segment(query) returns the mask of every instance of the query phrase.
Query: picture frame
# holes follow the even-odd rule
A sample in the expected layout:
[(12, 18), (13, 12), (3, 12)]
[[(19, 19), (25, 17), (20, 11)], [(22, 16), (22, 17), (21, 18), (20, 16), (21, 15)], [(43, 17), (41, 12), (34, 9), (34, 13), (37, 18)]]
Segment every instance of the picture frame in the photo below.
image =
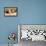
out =
[(4, 7), (4, 16), (12, 17), (13, 15), (13, 17), (16, 16), (14, 17), (18, 16), (18, 8), (16, 7)]

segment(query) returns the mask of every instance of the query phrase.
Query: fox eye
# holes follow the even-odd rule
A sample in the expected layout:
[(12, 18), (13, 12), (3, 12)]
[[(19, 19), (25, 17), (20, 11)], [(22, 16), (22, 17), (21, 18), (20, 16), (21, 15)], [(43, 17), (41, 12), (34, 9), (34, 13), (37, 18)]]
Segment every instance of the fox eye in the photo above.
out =
[(9, 12), (10, 11), (6, 11), (4, 12), (8, 14)]
[(9, 9), (5, 9), (5, 13), (8, 14), (9, 14)]

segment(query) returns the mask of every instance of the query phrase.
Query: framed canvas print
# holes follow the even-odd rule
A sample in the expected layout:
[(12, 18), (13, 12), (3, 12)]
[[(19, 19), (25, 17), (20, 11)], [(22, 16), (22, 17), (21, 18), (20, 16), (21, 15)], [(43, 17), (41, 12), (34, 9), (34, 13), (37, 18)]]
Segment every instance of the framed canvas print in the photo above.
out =
[(17, 16), (18, 11), (17, 7), (5, 7), (4, 10), (4, 15), (7, 16)]

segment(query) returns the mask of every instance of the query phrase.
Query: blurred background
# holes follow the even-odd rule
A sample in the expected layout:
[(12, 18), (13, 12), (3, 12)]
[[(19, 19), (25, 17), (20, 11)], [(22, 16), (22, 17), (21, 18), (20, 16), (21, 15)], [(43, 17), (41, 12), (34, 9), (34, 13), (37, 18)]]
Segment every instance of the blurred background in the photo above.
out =
[[(17, 25), (20, 24), (46, 24), (46, 0), (0, 0), (0, 44), (7, 44), (8, 43), (8, 39), (7, 38), (9, 33), (12, 32), (16, 32), (17, 36), (18, 36), (18, 31)], [(4, 14), (4, 7), (18, 7), (18, 16), (16, 17), (5, 17)], [(45, 43), (44, 42), (40, 45), (39, 44), (37, 45), (35, 43), (32, 45), (36, 46), (41, 46), (43, 45), (44, 46)], [(17, 45), (18, 43), (18, 37), (17, 38), (15, 42), (16, 42)], [(6, 45), (1, 45), (4, 46)], [(36, 41), (36, 43), (37, 43), (37, 42)]]

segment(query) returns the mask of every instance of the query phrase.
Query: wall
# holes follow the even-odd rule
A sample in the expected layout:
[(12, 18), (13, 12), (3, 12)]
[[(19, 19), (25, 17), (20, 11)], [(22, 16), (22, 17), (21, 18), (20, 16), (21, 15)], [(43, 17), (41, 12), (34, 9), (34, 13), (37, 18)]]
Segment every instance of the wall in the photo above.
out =
[[(7, 44), (8, 42), (7, 35), (8, 37), (9, 32), (16, 32), (17, 33), (18, 32), (17, 28), (17, 24), (46, 24), (46, 0), (0, 0), (0, 44)], [(5, 17), (4, 14), (4, 7), (9, 7), (10, 6), (14, 6), (18, 7), (18, 17)], [(17, 43), (17, 40), (16, 41)]]
[(25, 23), (30, 24), (46, 24), (46, 19), (45, 21), (46, 17), (46, 0), (29, 0), (27, 1), (25, 0), (22, 5), (22, 13), (21, 20), (21, 24), (27, 24)]

